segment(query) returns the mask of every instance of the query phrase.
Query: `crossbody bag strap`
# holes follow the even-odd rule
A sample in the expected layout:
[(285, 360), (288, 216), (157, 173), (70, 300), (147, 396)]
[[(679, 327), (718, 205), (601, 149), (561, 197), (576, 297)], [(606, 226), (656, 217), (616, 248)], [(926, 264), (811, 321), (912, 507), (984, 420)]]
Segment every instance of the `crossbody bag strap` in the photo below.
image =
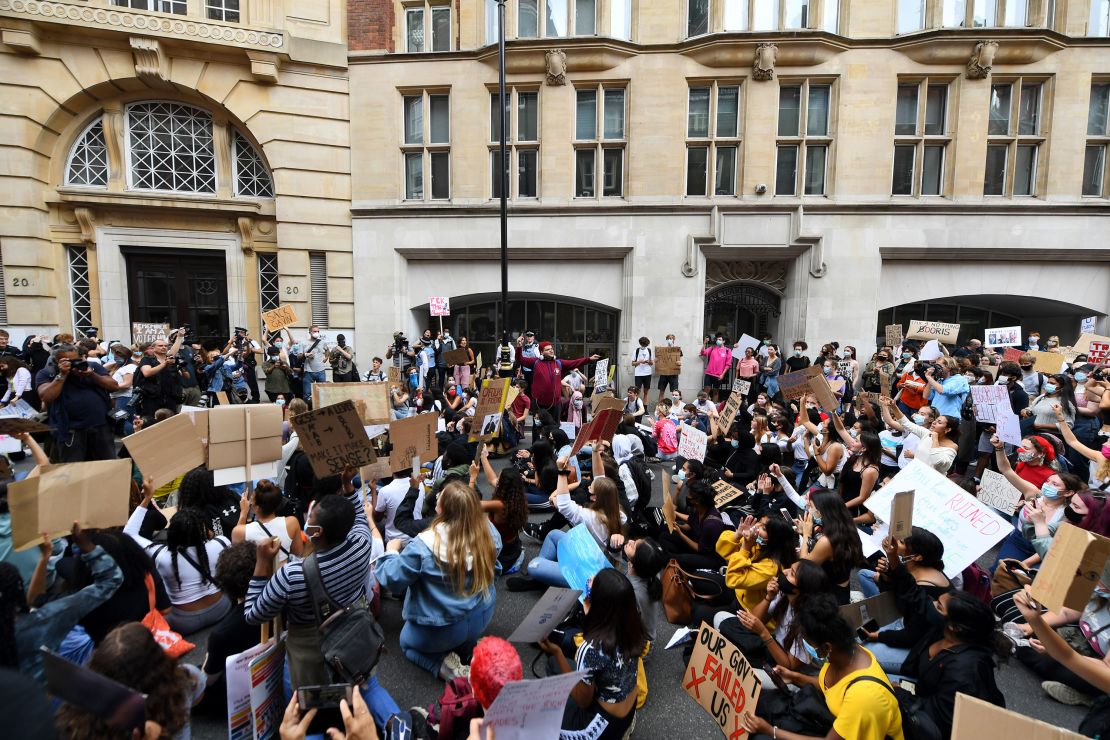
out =
[(318, 626), (322, 625), (333, 613), (343, 608), (331, 599), (322, 580), (316, 555), (314, 553), (301, 562), (306, 583), (308, 587), (315, 617)]
[[(274, 536), (266, 526), (264, 523), (257, 519), (254, 521), (261, 527), (268, 537), (273, 538)], [(280, 538), (279, 540), (279, 548), (287, 557), (290, 556), (290, 552), (285, 546), (280, 544)]]
[(200, 566), (199, 563), (190, 556), (185, 549), (182, 549), (177, 552), (183, 558), (191, 565), (192, 565), (204, 581), (208, 583), (213, 583), (213, 581), (210, 577), (205, 575)]

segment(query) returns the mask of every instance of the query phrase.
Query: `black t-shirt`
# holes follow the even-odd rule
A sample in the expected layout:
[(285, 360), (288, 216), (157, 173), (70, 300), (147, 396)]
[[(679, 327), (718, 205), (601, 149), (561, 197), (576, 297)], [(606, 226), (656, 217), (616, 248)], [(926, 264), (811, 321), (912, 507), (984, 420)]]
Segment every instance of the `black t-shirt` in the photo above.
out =
[(240, 513), (239, 498), (227, 491), (219, 504), (210, 504), (205, 507), (205, 513), (215, 536), (223, 535), (230, 538), (233, 528), (238, 524)]
[[(149, 597), (144, 580), (134, 584), (121, 586), (109, 599), (87, 614), (80, 622), (95, 644), (99, 644), (110, 631), (120, 624), (135, 621), (141, 621), (149, 611)], [(167, 609), (171, 606), (163, 581), (157, 570), (152, 568), (151, 573), (153, 577), (156, 598), (154, 603), (159, 610)]]
[[(56, 400), (49, 405), (49, 416), (52, 423), (56, 426), (60, 424), (67, 430), (87, 429), (106, 424), (106, 414), (109, 408), (109, 397), (107, 392), (95, 385), (93, 380), (79, 376), (72, 371), (63, 385), (62, 391)], [(52, 366), (43, 369), (36, 374), (35, 387), (51, 382), (58, 373), (56, 368)], [(98, 363), (89, 363), (89, 368), (97, 375), (106, 376), (110, 374)], [(67, 421), (63, 424), (60, 419), (64, 416)]]
[(788, 372), (796, 372), (810, 366), (810, 362), (808, 358), (803, 356), (799, 357), (794, 357), (793, 356), (786, 358), (785, 363), (788, 369)]
[(164, 407), (175, 407), (182, 399), (182, 387), (181, 378), (177, 365), (167, 365), (159, 372), (148, 377), (142, 377), (142, 367), (156, 367), (162, 363), (157, 357), (144, 356), (140, 362), (136, 372), (140, 379), (140, 386), (144, 395), (144, 402), (151, 403), (157, 403)]

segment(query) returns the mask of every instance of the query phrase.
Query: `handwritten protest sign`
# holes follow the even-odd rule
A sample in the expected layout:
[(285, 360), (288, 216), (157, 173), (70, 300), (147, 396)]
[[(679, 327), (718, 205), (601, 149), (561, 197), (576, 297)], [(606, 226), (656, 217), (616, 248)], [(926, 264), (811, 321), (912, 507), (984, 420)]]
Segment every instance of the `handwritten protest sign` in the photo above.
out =
[(1089, 345), (1087, 356), (1087, 362), (1094, 364), (1110, 364), (1110, 342), (1092, 341)]
[(742, 359), (745, 355), (745, 350), (749, 348), (753, 349), (753, 354), (756, 354), (761, 344), (760, 340), (745, 333), (737, 342), (732, 350), (732, 354), (735, 359)]
[(1056, 374), (1061, 372), (1065, 359), (1064, 355), (1060, 353), (1035, 351), (1030, 353), (1035, 357), (1034, 371), (1047, 374)]
[(903, 339), (902, 324), (893, 324), (891, 325), (886, 325), (884, 329), (885, 340), (885, 344), (893, 348), (902, 344)]
[(704, 461), (707, 445), (708, 438), (706, 434), (695, 427), (684, 424), (681, 429), (681, 434), (678, 451), (678, 455), (683, 458), (696, 460), (700, 462)]
[(978, 500), (983, 503), (1008, 515), (1012, 515), (1017, 508), (1022, 498), (1021, 492), (1008, 481), (1004, 475), (988, 469), (984, 470), (978, 494)]
[(910, 339), (927, 340), (935, 339), (945, 344), (953, 345), (957, 343), (960, 328), (959, 324), (930, 321), (923, 321), (911, 320), (906, 338)]
[(555, 740), (559, 739), (564, 709), (571, 691), (588, 674), (584, 671), (555, 675), (541, 679), (512, 681), (504, 685), (482, 719), (479, 735), (483, 737), (495, 737), (499, 740)]
[(178, 414), (123, 438), (123, 444), (144, 477), (153, 478), (153, 484), (157, 489), (188, 471), (205, 463), (206, 458), (204, 445), (196, 427), (188, 415)]
[(132, 342), (135, 344), (148, 343), (161, 339), (167, 339), (171, 329), (168, 324), (156, 323), (132, 322), (131, 327)]
[(1021, 327), (1019, 326), (992, 328), (986, 329), (984, 335), (984, 346), (988, 347), (1009, 346), (1013, 346), (1021, 344)]
[(743, 727), (743, 715), (748, 712), (754, 713), (761, 690), (761, 681), (751, 665), (739, 649), (709, 625), (702, 623), (694, 649), (682, 679), (683, 688), (717, 723), (725, 737), (731, 740), (748, 737)]
[(1089, 346), (1091, 342), (1095, 342), (1110, 343), (1110, 337), (1084, 332), (1073, 345), (1073, 351), (1078, 354), (1087, 354), (1089, 351)]
[(1032, 585), (1031, 596), (1049, 611), (1060, 613), (1063, 607), (1076, 611), (1083, 611), (1100, 578), (1102, 570), (1110, 556), (1110, 539), (1088, 531), (1064, 521), (1052, 538), (1052, 545)]
[[(497, 379), (487, 379), (483, 384), (479, 392), (477, 405), (475, 409), (475, 418), (482, 419), (494, 413), (500, 413), (504, 411), (510, 379), (505, 377)], [(472, 441), (476, 435), (472, 435)]]
[(734, 486), (722, 479), (719, 479), (710, 485), (715, 495), (714, 504), (717, 509), (720, 509), (737, 499), (743, 496), (745, 492), (741, 489)]
[(292, 417), (291, 423), (317, 477), (324, 477), (339, 473), (347, 466), (360, 467), (375, 462), (377, 457), (354, 402), (348, 400), (332, 405)]
[(552, 629), (559, 625), (563, 620), (577, 605), (581, 592), (575, 589), (550, 587), (529, 612), (507, 640), (511, 642), (533, 643), (543, 639), (549, 635)]
[(655, 352), (656, 362), (655, 368), (657, 373), (664, 376), (672, 375), (676, 375), (680, 374), (682, 350), (678, 347), (657, 347), (654, 348)]
[(557, 550), (559, 569), (569, 586), (584, 593), (588, 590), (588, 582), (598, 571), (611, 566), (585, 524), (579, 524), (571, 529), (558, 543)]
[(1084, 317), (1081, 321), (1081, 334), (1088, 333), (1093, 333), (1095, 330), (1097, 316), (1092, 316), (1088, 317)]
[(977, 420), (987, 423), (996, 424), (996, 433), (1000, 439), (1010, 444), (1017, 445), (1021, 443), (1021, 436), (1020, 425), (1017, 415), (1013, 412), (1006, 386), (988, 385), (986, 386), (972, 386), (971, 391)]
[(738, 378), (734, 380), (731, 391), (734, 393), (739, 393), (745, 397), (750, 393), (751, 385), (751, 381)]
[(882, 521), (891, 522), (891, 508), (894, 494), (900, 491), (914, 490), (913, 523), (932, 532), (945, 544), (945, 574), (954, 577), (1013, 530), (1011, 524), (991, 508), (970, 495), (945, 476), (915, 459), (886, 485), (870, 497), (863, 505)]
[(824, 410), (833, 410), (839, 405), (832, 388), (823, 374), (823, 369), (821, 365), (814, 365), (803, 370), (778, 376), (777, 380), (781, 391), (786, 399), (796, 399), (808, 394), (812, 396)]
[(98, 461), (42, 466), (39, 475), (9, 484), (8, 493), (12, 529), (11, 544), (17, 552), (33, 547), (42, 541), (43, 532), (52, 540), (68, 534), (76, 520), (85, 530), (122, 526), (128, 521), (131, 463), (128, 459)]
[(951, 740), (984, 740), (984, 738), (1019, 738), (1023, 740), (1083, 740), (1087, 737), (995, 705), (964, 693), (956, 693)]
[(428, 301), (430, 312), (431, 317), (445, 317), (450, 316), (450, 308), (449, 297), (429, 297)]
[(400, 383), (402, 382), (401, 371), (400, 367), (394, 366), (390, 366), (387, 371), (387, 382), (391, 384)]
[(336, 404), (345, 400), (353, 400), (358, 407), (364, 424), (388, 424), (391, 420), (391, 406), (388, 383), (349, 382), (351, 383), (312, 383), (313, 409)]
[(730, 429), (743, 403), (743, 397), (741, 393), (734, 391), (730, 395), (725, 404), (718, 419), (718, 427), (724, 434)]
[(413, 457), (418, 457), (422, 460), (433, 460), (436, 456), (438, 447), (436, 438), (437, 414), (429, 413), (390, 422), (389, 430), (392, 449), (390, 456), (390, 470), (396, 472), (411, 467)]
[(295, 310), (291, 305), (283, 305), (262, 313), (262, 319), (267, 330), (271, 332), (276, 332), (286, 327), (295, 325), (298, 320)]
[(609, 360), (603, 357), (596, 362), (593, 382), (595, 391), (604, 390), (608, 387), (609, 365)]

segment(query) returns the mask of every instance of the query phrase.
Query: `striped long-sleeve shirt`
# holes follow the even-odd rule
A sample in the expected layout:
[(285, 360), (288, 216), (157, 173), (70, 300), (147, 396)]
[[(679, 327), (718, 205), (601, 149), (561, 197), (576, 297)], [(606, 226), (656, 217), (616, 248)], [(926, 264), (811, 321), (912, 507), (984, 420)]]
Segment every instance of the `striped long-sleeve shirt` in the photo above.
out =
[[(345, 496), (355, 508), (355, 522), (345, 541), (340, 545), (316, 555), (323, 582), (331, 599), (342, 605), (348, 605), (365, 594), (372, 553), (371, 534), (366, 517), (361, 492), (357, 490)], [(315, 618), (302, 564), (298, 562), (288, 562), (270, 578), (252, 577), (248, 587), (245, 606), (246, 621), (251, 624), (259, 624), (271, 620), (285, 609), (287, 624), (315, 624)]]

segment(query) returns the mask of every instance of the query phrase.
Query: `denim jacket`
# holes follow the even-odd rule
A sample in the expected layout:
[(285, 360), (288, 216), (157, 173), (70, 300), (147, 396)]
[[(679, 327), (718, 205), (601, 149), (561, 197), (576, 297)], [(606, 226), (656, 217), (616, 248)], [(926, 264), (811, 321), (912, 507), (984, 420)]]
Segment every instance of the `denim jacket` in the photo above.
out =
[(110, 598), (123, 582), (123, 574), (116, 562), (99, 545), (89, 553), (81, 554), (92, 573), (94, 582), (81, 590), (50, 602), (18, 618), (15, 629), (15, 635), (20, 672), (40, 682), (44, 681), (41, 656), (38, 648), (43, 645), (55, 651), (69, 632), (83, 617)]
[[(429, 545), (430, 533), (423, 533), (410, 541), (400, 553), (387, 552), (374, 562), (374, 573), (382, 587), (395, 591), (407, 589), (402, 615), (404, 620), (427, 626), (444, 626), (454, 624), (465, 618), (472, 610), (493, 603), (496, 594), (493, 585), (487, 592), (479, 592), (469, 596), (456, 591), (449, 575), (443, 572)], [(488, 523), (498, 555), (502, 548), (502, 540), (493, 524)], [(494, 558), (495, 575), (500, 575), (502, 565)]]

